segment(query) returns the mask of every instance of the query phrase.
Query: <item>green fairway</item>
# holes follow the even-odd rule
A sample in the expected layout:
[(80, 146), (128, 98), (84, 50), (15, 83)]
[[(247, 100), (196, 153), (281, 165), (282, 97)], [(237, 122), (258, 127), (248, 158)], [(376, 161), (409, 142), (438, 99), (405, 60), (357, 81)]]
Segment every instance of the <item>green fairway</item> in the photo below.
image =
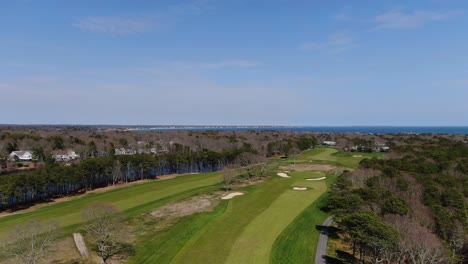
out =
[(288, 187), (292, 183), (293, 179), (280, 179), (276, 178), (260, 185), (250, 187), (245, 190), (247, 193), (243, 196), (239, 196), (229, 201), (229, 204), (226, 213), (208, 225), (205, 230), (201, 230), (201, 234), (190, 241), (174, 259), (174, 263), (225, 263), (237, 238), (250, 223), (259, 215), (264, 211), (268, 209), (271, 205)]
[(324, 175), (319, 172), (309, 172), (293, 173), (289, 174), (294, 181), (290, 186), (304, 186), (311, 189), (304, 191), (297, 191), (289, 188), (283, 193), (271, 204), (269, 208), (260, 214), (244, 228), (243, 232), (238, 237), (231, 249), (229, 257), (225, 263), (268, 263), (270, 255), (271, 248), (275, 240), (294, 218), (326, 191), (326, 186), (325, 181), (305, 181), (306, 178), (316, 178)]
[[(315, 260), (316, 249), (320, 232), (316, 228), (316, 226), (321, 224), (328, 216), (328, 214), (320, 209), (327, 204), (327, 193), (324, 193), (313, 203), (309, 206), (290, 223), (277, 238), (271, 250), (270, 261), (271, 264), (303, 263), (313, 263)], [(333, 176), (327, 178), (327, 185), (329, 185), (333, 182), (334, 178)]]
[(214, 209), (213, 212), (197, 214), (180, 219), (175, 219), (173, 225), (169, 228), (165, 229), (160, 232), (147, 234), (141, 237), (137, 242), (135, 255), (129, 259), (128, 263), (142, 264), (147, 263), (170, 263), (180, 250), (191, 238), (195, 236), (211, 221), (212, 221), (224, 213), (229, 202), (224, 201)]
[(80, 198), (65, 202), (54, 204), (31, 212), (7, 216), (0, 218), (0, 235), (3, 236), (15, 225), (26, 222), (33, 219), (41, 220), (48, 219), (55, 219), (66, 229), (82, 222), (81, 212), (83, 208), (97, 201), (110, 202), (119, 209), (130, 215), (134, 215), (149, 210), (154, 207), (157, 202), (161, 200), (170, 200), (172, 196), (178, 195), (185, 197), (193, 195), (196, 190), (202, 191), (205, 187), (209, 187), (216, 184), (220, 181), (220, 177), (218, 173), (210, 173), (206, 174), (188, 175), (168, 180), (164, 180), (160, 181), (156, 180), (152, 182), (136, 185), (103, 193), (86, 195)]
[(379, 153), (356, 152), (336, 152), (331, 155), (331, 156), (335, 157), (337, 162), (338, 163), (342, 166), (350, 168), (356, 168), (359, 166), (359, 162), (364, 159), (367, 158), (381, 158), (386, 154), (381, 152)]
[(294, 158), (290, 158), (283, 161), (283, 163), (292, 164), (293, 162), (305, 164), (328, 164), (342, 167), (353, 168), (357, 168), (361, 160), (365, 158), (371, 158), (373, 157), (380, 158), (384, 156), (384, 153), (373, 153), (351, 152), (340, 152), (333, 148), (318, 147), (314, 149), (305, 151), (298, 155)]
[[(251, 186), (237, 187), (235, 191), (241, 191), (245, 195), (222, 201), (211, 211), (172, 219), (165, 222), (153, 218), (148, 213), (160, 206), (203, 193), (211, 193), (220, 188), (221, 173), (211, 173), (181, 176), (168, 180), (156, 180), (106, 192), (86, 195), (64, 202), (54, 204), (26, 213), (7, 216), (0, 219), (0, 236), (4, 236), (12, 226), (34, 219), (56, 219), (61, 224), (66, 235), (79, 230), (82, 221), (81, 212), (83, 208), (97, 201), (110, 202), (128, 216), (128, 225), (134, 228), (132, 232), (136, 240), (134, 244), (135, 254), (129, 258), (128, 263), (248, 263), (309, 263), (313, 262), (319, 232), (315, 229), (328, 215), (319, 209), (326, 203), (326, 190), (335, 177), (328, 171), (308, 170), (309, 166), (303, 165), (326, 164), (346, 168), (356, 168), (363, 158), (381, 157), (381, 154), (363, 153), (341, 153), (332, 148), (316, 148), (302, 153), (293, 158), (283, 160), (273, 159), (270, 164), (272, 178)], [(289, 178), (278, 177), (275, 173), (287, 167)], [(326, 180), (309, 181), (305, 179), (326, 177)], [(305, 191), (293, 190), (293, 187), (307, 187)], [(295, 168), (294, 161), (298, 164)]]

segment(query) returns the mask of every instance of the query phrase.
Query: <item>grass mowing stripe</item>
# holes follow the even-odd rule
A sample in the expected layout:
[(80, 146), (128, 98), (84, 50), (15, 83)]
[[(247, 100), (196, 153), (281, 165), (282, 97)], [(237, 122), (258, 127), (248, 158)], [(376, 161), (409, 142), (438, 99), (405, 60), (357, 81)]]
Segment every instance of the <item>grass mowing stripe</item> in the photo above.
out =
[(207, 227), (205, 232), (199, 237), (189, 242), (174, 259), (172, 263), (189, 263), (193, 264), (202, 263), (224, 263), (229, 255), (233, 244), (248, 224), (271, 205), (284, 191), (288, 189), (293, 180), (281, 178), (282, 179), (274, 178), (264, 183), (243, 189), (246, 193), (245, 195), (236, 197), (230, 200), (226, 212)]
[[(299, 172), (293, 171), (288, 174), (292, 177), (293, 183), (287, 183), (288, 190), (283, 193), (264, 211), (249, 223), (233, 245), (226, 263), (268, 263), (271, 249), (276, 239), (282, 232), (300, 213), (317, 199), (320, 195), (326, 191), (326, 185), (325, 181), (306, 181), (305, 178), (324, 175), (320, 172)], [(300, 191), (292, 190), (292, 186), (307, 186), (309, 189), (305, 191)]]
[[(63, 227), (67, 227), (75, 225), (79, 225), (82, 221), (81, 213), (82, 209), (96, 201), (101, 201), (113, 203), (119, 209), (124, 211), (128, 209), (130, 214), (132, 208), (136, 208), (147, 203), (146, 207), (158, 200), (199, 188), (212, 186), (220, 182), (220, 178), (219, 173), (209, 173), (207, 174), (187, 175), (168, 180), (156, 181), (127, 187), (103, 193), (91, 194), (65, 202), (54, 204), (26, 213), (10, 215), (0, 218), (0, 236), (4, 236), (15, 225), (26, 222), (33, 219), (42, 220), (55, 218)], [(138, 213), (138, 208), (134, 212)]]
[(184, 245), (194, 236), (198, 233), (203, 231), (205, 226), (216, 218), (222, 215), (226, 210), (228, 203), (227, 201), (222, 201), (219, 205), (215, 207), (213, 211), (208, 213), (201, 213), (175, 220), (178, 222), (166, 229), (150, 236), (143, 237), (137, 242), (136, 255), (129, 259), (128, 263), (148, 264), (157, 263), (170, 263)]
[[(319, 209), (327, 204), (328, 192), (323, 194), (313, 203), (297, 216), (278, 237), (273, 245), (270, 256), (270, 264), (277, 264), (304, 263), (313, 263), (315, 260), (316, 249), (320, 232), (316, 229), (316, 225), (321, 225), (328, 216), (328, 214)], [(328, 187), (334, 181), (334, 177), (329, 176), (327, 180)]]

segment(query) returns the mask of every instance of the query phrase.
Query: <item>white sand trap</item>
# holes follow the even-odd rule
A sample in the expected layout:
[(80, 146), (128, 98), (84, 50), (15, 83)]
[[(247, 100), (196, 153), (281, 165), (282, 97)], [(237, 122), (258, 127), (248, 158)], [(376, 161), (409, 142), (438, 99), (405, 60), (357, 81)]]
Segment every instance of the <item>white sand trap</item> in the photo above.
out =
[(326, 177), (321, 177), (319, 178), (311, 178), (305, 179), (308, 181), (317, 181), (326, 179)]
[(293, 187), (294, 190), (303, 191), (307, 190), (307, 188), (305, 187)]
[(278, 176), (285, 178), (290, 178), (290, 176), (289, 176), (285, 173), (277, 173)]
[(357, 157), (355, 158), (362, 157), (362, 155), (361, 155), (354, 155), (351, 157)]
[(222, 197), (221, 199), (226, 200), (231, 199), (236, 196), (242, 195), (245, 193), (237, 192), (232, 192), (234, 193), (230, 193)]

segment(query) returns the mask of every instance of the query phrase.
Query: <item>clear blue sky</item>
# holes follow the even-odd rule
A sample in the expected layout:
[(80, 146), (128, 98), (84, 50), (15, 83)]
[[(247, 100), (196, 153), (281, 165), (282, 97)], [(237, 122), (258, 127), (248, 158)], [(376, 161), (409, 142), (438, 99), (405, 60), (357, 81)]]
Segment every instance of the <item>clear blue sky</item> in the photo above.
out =
[(468, 125), (468, 0), (390, 1), (318, 1), (268, 0), (263, 1), (239, 0), (135, 1), (49, 1), (5, 0), (0, 2), (0, 86), (1, 108), (0, 123), (119, 124), (322, 125)]

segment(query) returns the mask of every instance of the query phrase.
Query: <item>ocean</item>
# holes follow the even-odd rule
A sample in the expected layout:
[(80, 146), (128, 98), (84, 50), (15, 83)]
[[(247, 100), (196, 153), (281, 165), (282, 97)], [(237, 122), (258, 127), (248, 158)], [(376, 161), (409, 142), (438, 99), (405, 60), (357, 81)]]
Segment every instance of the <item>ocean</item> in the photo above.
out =
[(360, 133), (383, 134), (397, 134), (401, 133), (410, 134), (422, 134), (426, 133), (433, 134), (468, 134), (468, 126), (158, 126), (154, 127), (143, 127), (127, 129), (133, 131), (164, 131), (187, 130), (199, 131), (204, 130), (233, 131), (247, 131), (251, 130), (260, 131), (264, 131), (268, 130), (279, 131), (308, 132), (320, 132), (329, 133), (333, 132), (338, 133)]

